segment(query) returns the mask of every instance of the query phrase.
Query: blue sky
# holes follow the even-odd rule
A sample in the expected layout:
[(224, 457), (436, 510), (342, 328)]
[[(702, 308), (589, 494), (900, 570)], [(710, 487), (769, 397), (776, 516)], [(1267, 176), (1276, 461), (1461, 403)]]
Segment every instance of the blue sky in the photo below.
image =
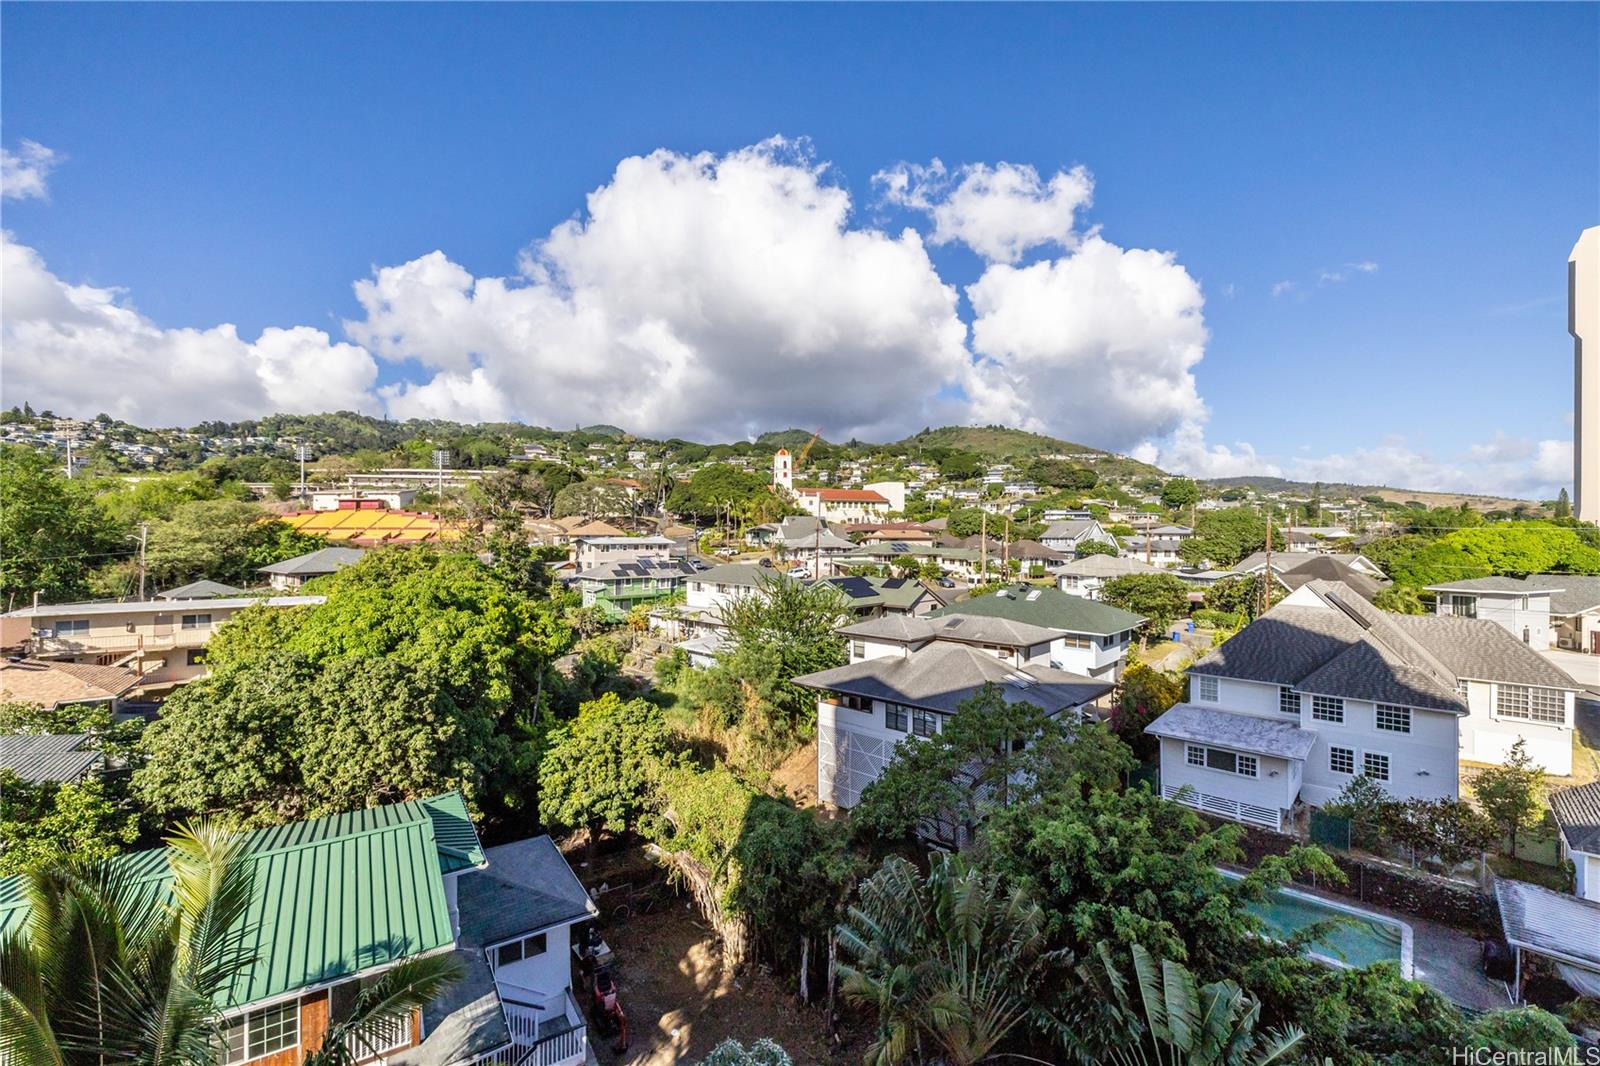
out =
[[(794, 341), (793, 323), (738, 333), (750, 316), (719, 309), (728, 328), (714, 338), (677, 326), (672, 342), (720, 370), (656, 378), (652, 396), (619, 395), (609, 422), (680, 430), (661, 392), (723, 390), (719, 411), (771, 389), (719, 431), (774, 423), (889, 432), (935, 420), (1009, 413), (1067, 437), (1128, 449), (1145, 444), (1168, 463), (1214, 474), (1252, 468), (1506, 490), (1549, 491), (1570, 435), (1571, 343), (1565, 332), (1565, 260), (1580, 230), (1600, 222), (1600, 5), (989, 6), (5, 5), (0, 50), (0, 122), (11, 153), (29, 140), (56, 153), (45, 196), (7, 195), (4, 229), (54, 283), (116, 290), (145, 358), (170, 362), (183, 334), (233, 323), (247, 348), (269, 327), (307, 326), (375, 351), (376, 380), (352, 362), (340, 380), (371, 392), (460, 374), (450, 406), (422, 393), (390, 394), (392, 413), (497, 413), (555, 421), (552, 411), (604, 412), (605, 377), (567, 379), (514, 367), (518, 346), (438, 356), (411, 307), (373, 316), (351, 284), (438, 251), (471, 279), (517, 276), (519, 253), (586, 209), (584, 196), (615, 181), (619, 162), (659, 150), (722, 159), (774, 136), (809, 139), (804, 165), (850, 196), (847, 228), (896, 237), (913, 226), (963, 325), (975, 318), (967, 289), (993, 265), (960, 238), (935, 244), (932, 208), (887, 196), (875, 173), (940, 158), (951, 176), (930, 198), (947, 197), (967, 164), (1032, 166), (1042, 181), (1078, 165), (1093, 175), (1093, 205), (1079, 205), (1070, 240), (1029, 244), (1018, 265), (1072, 255), (1093, 228), (1117, 249), (1168, 251), (1203, 296), (1204, 358), (1168, 360), (1146, 425), (1133, 397), (1097, 398), (1098, 380), (1129, 345), (1193, 343), (1121, 316), (1094, 327), (1092, 359), (1072, 349), (1027, 360), (1016, 330), (986, 355), (1009, 370), (1007, 398), (962, 410), (974, 386), (947, 382), (921, 396), (817, 355), (815, 390), (734, 366), (719, 345), (747, 344), (751, 364), (774, 364)], [(67, 405), (135, 396), (126, 358), (88, 375), (121, 324), (86, 337), (34, 307), (7, 310), (7, 349), (20, 359), (0, 388)], [(929, 345), (910, 332), (882, 349), (851, 350), (853, 363), (902, 361), (911, 380), (959, 372), (915, 354)], [(600, 349), (571, 356), (627, 375), (609, 353), (650, 317), (634, 304)], [(828, 396), (860, 390), (897, 415), (830, 414)], [(877, 335), (884, 324), (853, 305), (838, 312), (840, 336)], [(238, 403), (315, 403), (271, 382)], [(588, 280), (615, 287), (627, 273), (609, 263)], [(1091, 412), (1122, 404), (1131, 412), (1103, 424)], [(77, 368), (68, 383), (29, 362)], [(177, 417), (154, 398), (133, 412)], [(318, 366), (319, 356), (298, 354), (278, 367)], [(874, 303), (921, 284), (909, 274)], [(574, 261), (596, 264), (598, 237)]]

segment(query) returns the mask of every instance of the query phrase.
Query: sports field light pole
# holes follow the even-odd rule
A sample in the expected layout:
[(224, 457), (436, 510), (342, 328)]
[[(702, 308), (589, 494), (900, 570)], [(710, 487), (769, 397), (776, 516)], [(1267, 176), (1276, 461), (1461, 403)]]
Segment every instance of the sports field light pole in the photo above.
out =
[(299, 493), (303, 498), (307, 491), (306, 481), (305, 464), (311, 456), (310, 448), (304, 444), (296, 444), (295, 454), (299, 463), (300, 477)]
[(435, 449), (432, 454), (438, 473), (438, 494), (442, 501), (444, 491), (444, 469), (450, 458), (450, 452), (446, 449)]

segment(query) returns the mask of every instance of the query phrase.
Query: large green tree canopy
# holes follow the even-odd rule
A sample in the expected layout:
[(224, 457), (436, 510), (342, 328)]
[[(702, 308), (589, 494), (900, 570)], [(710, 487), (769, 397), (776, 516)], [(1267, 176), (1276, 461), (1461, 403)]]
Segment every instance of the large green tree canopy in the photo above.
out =
[(547, 604), (524, 597), (473, 556), (408, 547), (377, 552), (316, 584), (329, 600), (318, 607), (248, 610), (220, 630), (208, 648), (212, 674), (176, 692), (142, 740), (149, 761), (134, 777), (138, 793), (157, 812), (218, 814), (256, 825), (460, 787), (477, 808), (493, 815), (527, 806), (531, 800), (532, 716), (547, 664), (569, 644), (569, 634)]
[(749, 514), (764, 497), (776, 501), (769, 490), (766, 480), (758, 475), (727, 464), (713, 464), (696, 471), (687, 482), (677, 485), (668, 496), (665, 507), (673, 513), (705, 522), (715, 521), (728, 512), (736, 515)]
[(88, 571), (115, 555), (131, 553), (131, 546), (124, 541), (122, 528), (108, 518), (84, 481), (65, 478), (61, 465), (48, 455), (26, 447), (0, 446), (0, 608), (25, 605), (37, 592), (44, 602), (61, 602), (83, 597), (88, 591)]
[(1533, 573), (1560, 572), (1584, 574), (1600, 574), (1600, 551), (1586, 544), (1575, 530), (1561, 526), (1518, 522), (1459, 529), (1427, 541), (1419, 537), (1401, 538), (1396, 551), (1382, 553), (1390, 576), (1399, 584), (1423, 586), (1454, 580), (1495, 575), (1520, 576)]

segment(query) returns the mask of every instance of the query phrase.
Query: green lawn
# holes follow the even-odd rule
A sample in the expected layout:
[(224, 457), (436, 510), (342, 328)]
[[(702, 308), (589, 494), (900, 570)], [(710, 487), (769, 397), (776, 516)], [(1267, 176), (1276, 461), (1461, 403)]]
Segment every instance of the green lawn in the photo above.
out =
[(1564, 866), (1554, 866), (1528, 860), (1522, 857), (1524, 851), (1519, 842), (1519, 858), (1514, 858), (1504, 854), (1493, 855), (1488, 862), (1497, 876), (1528, 882), (1563, 892), (1573, 891), (1571, 881)]

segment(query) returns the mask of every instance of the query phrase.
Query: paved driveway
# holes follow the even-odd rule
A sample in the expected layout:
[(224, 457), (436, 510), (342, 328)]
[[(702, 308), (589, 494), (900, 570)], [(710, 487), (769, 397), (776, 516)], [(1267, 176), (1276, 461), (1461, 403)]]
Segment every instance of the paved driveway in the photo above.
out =
[(1600, 696), (1600, 655), (1591, 655), (1559, 649), (1549, 649), (1541, 652), (1548, 660), (1568, 674), (1578, 683), (1595, 695)]

